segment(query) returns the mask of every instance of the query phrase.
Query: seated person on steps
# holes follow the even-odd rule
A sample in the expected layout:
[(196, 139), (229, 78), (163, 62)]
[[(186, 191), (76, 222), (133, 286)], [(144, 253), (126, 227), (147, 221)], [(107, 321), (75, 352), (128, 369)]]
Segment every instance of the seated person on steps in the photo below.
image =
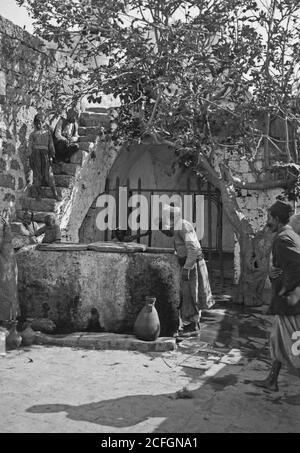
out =
[(70, 162), (70, 158), (73, 154), (79, 150), (78, 139), (78, 111), (74, 108), (72, 108), (67, 111), (67, 117), (61, 116), (56, 125), (54, 131), (53, 138), (55, 149), (55, 160), (58, 162)]

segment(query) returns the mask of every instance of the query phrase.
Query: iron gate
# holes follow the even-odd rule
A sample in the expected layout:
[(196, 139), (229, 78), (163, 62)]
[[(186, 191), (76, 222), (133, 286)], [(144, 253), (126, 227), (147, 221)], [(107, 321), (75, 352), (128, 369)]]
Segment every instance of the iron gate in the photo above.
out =
[[(143, 187), (141, 178), (138, 178), (137, 188), (132, 185), (128, 178), (126, 184), (128, 195), (130, 197), (135, 194), (141, 195), (146, 194), (151, 197), (153, 195), (171, 194), (180, 196), (189, 195), (193, 196), (193, 205), (195, 208), (196, 200), (196, 195), (203, 195), (206, 202), (207, 212), (206, 211), (207, 221), (207, 245), (201, 244), (206, 260), (212, 286), (215, 292), (222, 292), (224, 285), (224, 268), (223, 257), (224, 259), (222, 233), (223, 235), (223, 209), (220, 191), (208, 182), (202, 183), (199, 178), (197, 192), (190, 189), (190, 179), (187, 180), (187, 189), (182, 191), (162, 188), (158, 189)], [(106, 179), (105, 190), (105, 194), (114, 196), (116, 203), (116, 225), (118, 225), (119, 205), (119, 197), (120, 179), (118, 176), (113, 185), (109, 178)], [(152, 247), (152, 233), (151, 229), (152, 211), (151, 212), (152, 205), (150, 202), (149, 223), (149, 229), (147, 233), (148, 239), (148, 247)], [(215, 237), (213, 237), (213, 206), (215, 206), (217, 211), (215, 229)], [(136, 242), (140, 244), (141, 231), (139, 228), (136, 235)], [(106, 229), (104, 239), (106, 241), (110, 240), (108, 231)], [(193, 209), (193, 214), (195, 217), (195, 209)], [(128, 216), (130, 215), (130, 211), (128, 211)], [(195, 222), (194, 216), (192, 221)]]

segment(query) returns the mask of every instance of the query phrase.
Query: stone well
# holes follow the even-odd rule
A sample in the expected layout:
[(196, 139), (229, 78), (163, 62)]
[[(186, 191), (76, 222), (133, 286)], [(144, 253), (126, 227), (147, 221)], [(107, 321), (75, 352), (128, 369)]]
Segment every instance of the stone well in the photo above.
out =
[(86, 329), (91, 309), (96, 308), (99, 314), (101, 326), (107, 331), (117, 333), (131, 333), (136, 316), (144, 304), (146, 295), (157, 297), (156, 306), (161, 322), (161, 336), (170, 336), (176, 331), (178, 319), (179, 289), (179, 267), (172, 251), (141, 247), (141, 251), (137, 251), (139, 245), (130, 249), (116, 246), (111, 243), (102, 243), (92, 251), (88, 244), (61, 244), (28, 246), (16, 253), (19, 272), (19, 294), (22, 316), (35, 317), (47, 316), (54, 321), (59, 332), (81, 331)]

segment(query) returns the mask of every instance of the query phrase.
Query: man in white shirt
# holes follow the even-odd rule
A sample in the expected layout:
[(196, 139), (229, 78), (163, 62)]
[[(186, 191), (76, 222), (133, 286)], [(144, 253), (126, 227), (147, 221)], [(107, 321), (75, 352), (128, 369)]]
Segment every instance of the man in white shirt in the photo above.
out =
[(195, 230), (192, 224), (186, 220), (182, 218), (180, 208), (169, 206), (165, 206), (163, 212), (169, 212), (169, 219), (165, 222), (163, 213), (163, 218), (160, 222), (161, 231), (168, 236), (173, 236), (175, 250), (181, 269), (181, 303), (179, 309), (180, 320), (179, 335), (182, 336), (198, 334), (200, 329), (201, 310), (205, 308), (208, 309), (212, 307), (215, 302), (212, 294), (206, 265), (200, 244)]

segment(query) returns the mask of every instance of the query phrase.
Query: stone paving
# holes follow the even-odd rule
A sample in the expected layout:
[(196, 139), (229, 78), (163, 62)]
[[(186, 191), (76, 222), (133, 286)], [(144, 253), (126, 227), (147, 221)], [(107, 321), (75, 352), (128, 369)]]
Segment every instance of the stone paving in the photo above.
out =
[(1, 394), (0, 417), (0, 433), (124, 433), (198, 433), (221, 432), (239, 433), (270, 432), (300, 432), (300, 378), (284, 369), (279, 380), (279, 393), (269, 393), (252, 385), (251, 380), (264, 378), (270, 362), (268, 347), (268, 333), (273, 319), (264, 315), (265, 307), (245, 310), (229, 305), (204, 313), (200, 338), (185, 340), (178, 344), (177, 350), (161, 352), (147, 352), (116, 350), (87, 350), (82, 348), (39, 345), (8, 352), (5, 357), (0, 358), (0, 390)]

